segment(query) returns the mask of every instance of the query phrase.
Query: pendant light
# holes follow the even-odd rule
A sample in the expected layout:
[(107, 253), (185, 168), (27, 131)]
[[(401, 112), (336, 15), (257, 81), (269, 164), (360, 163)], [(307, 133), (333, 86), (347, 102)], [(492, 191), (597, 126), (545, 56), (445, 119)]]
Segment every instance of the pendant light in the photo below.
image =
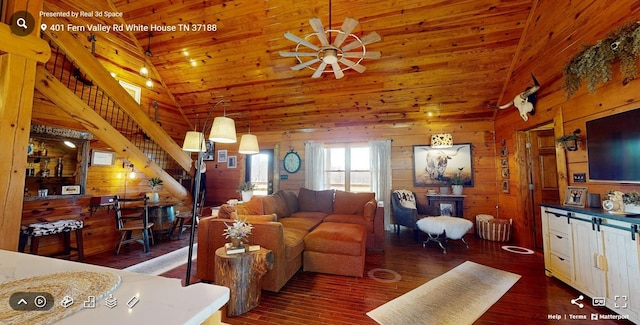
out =
[(249, 125), (248, 134), (242, 135), (240, 142), (239, 149), (239, 153), (244, 154), (256, 154), (260, 151), (258, 143), (256, 136), (250, 133), (251, 119), (249, 116)]
[[(150, 49), (150, 39), (153, 33), (149, 32), (148, 35), (148, 45), (144, 53), (145, 56), (143, 64), (139, 71), (140, 75), (146, 78), (150, 77), (149, 76), (149, 70), (146, 66), (146, 57), (150, 58), (152, 57), (152, 53)], [(149, 82), (150, 78), (146, 81)], [(153, 86), (149, 87), (152, 88), (152, 87)]]

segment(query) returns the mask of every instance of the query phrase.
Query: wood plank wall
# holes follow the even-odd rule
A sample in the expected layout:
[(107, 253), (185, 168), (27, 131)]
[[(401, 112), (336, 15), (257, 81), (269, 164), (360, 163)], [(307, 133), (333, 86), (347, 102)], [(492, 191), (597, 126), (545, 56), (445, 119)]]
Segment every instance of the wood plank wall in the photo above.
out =
[[(540, 1), (532, 17), (533, 24), (523, 38), (521, 45), (522, 50), (511, 81), (530, 81), (530, 73), (534, 73), (542, 86), (539, 92), (536, 113), (525, 123), (514, 109), (498, 113), (495, 125), (497, 143), (504, 139), (509, 152), (510, 194), (498, 192), (499, 216), (514, 219), (514, 242), (525, 247), (533, 247), (533, 216), (527, 204), (527, 178), (525, 172), (525, 159), (523, 143), (518, 137), (518, 132), (531, 129), (556, 120), (556, 137), (568, 134), (579, 127), (582, 137), (587, 138), (585, 122), (592, 119), (635, 108), (640, 107), (640, 81), (636, 80), (624, 85), (617, 63), (613, 68), (613, 79), (605, 85), (601, 84), (592, 95), (584, 84), (574, 96), (568, 99), (565, 91), (562, 70), (567, 63), (587, 45), (592, 46), (610, 32), (628, 22), (636, 20), (640, 10), (634, 1), (605, 2), (593, 0), (568, 3), (553, 1)], [(560, 184), (588, 187), (589, 192), (603, 194), (608, 190), (620, 190), (624, 192), (640, 189), (637, 185), (614, 183), (596, 183), (592, 182), (573, 184), (571, 174), (579, 172), (587, 172), (587, 154), (584, 141), (576, 152), (557, 151)], [(523, 90), (515, 87), (519, 82), (512, 82), (506, 92), (512, 96)], [(564, 192), (559, 193), (564, 199)]]
[[(474, 187), (466, 187), (463, 192), (467, 196), (464, 203), (465, 219), (474, 220), (475, 215), (483, 213), (496, 214), (497, 197), (496, 158), (496, 151), (492, 121), (445, 123), (430, 123), (426, 118), (424, 123), (420, 125), (397, 127), (390, 125), (382, 125), (374, 127), (351, 127), (317, 130), (310, 132), (290, 132), (256, 133), (261, 149), (274, 148), (278, 157), (276, 179), (281, 175), (287, 175), (288, 179), (279, 181), (279, 189), (297, 191), (305, 184), (304, 173), (304, 144), (309, 141), (323, 142), (328, 144), (354, 142), (367, 142), (373, 140), (392, 139), (392, 189), (407, 189), (415, 191), (421, 203), (426, 205), (426, 197), (427, 187), (413, 187), (413, 145), (429, 145), (431, 133), (452, 132), (455, 143), (470, 143), (472, 147), (472, 154), (474, 174)], [(217, 144), (216, 150), (227, 149), (229, 156), (238, 155), (238, 168), (230, 170), (225, 163), (208, 163), (207, 176), (208, 191), (207, 202), (221, 203), (231, 198), (239, 198), (236, 188), (244, 176), (244, 163), (245, 155), (237, 154), (237, 144)], [(288, 174), (282, 167), (283, 159), (290, 147), (300, 155), (303, 160), (301, 170), (294, 174)]]

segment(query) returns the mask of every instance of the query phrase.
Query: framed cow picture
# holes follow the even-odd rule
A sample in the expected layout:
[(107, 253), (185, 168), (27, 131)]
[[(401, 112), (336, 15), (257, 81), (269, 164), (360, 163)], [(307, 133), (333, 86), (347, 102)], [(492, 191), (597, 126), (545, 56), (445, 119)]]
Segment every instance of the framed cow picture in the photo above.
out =
[(454, 179), (460, 179), (465, 187), (473, 187), (472, 147), (471, 144), (456, 144), (449, 148), (433, 148), (428, 145), (413, 145), (413, 154), (414, 186), (419, 187), (434, 187), (450, 185)]

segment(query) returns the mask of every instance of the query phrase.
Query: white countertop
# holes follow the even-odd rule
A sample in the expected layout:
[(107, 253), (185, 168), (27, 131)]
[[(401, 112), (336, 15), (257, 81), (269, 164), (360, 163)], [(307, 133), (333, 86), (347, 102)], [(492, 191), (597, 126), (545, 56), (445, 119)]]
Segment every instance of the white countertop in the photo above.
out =
[[(221, 308), (229, 299), (229, 291), (227, 287), (198, 283), (183, 288), (180, 280), (136, 273), (76, 262), (15, 252), (0, 250), (0, 283), (36, 276), (69, 271), (82, 271), (111, 272), (121, 276), (121, 284), (112, 294), (118, 301), (118, 306), (112, 309), (107, 308), (104, 304), (104, 300), (99, 301), (95, 309), (83, 309), (61, 320), (57, 324), (177, 324), (200, 324)], [(133, 296), (139, 297), (139, 301), (132, 309), (125, 304)], [(76, 303), (81, 303), (86, 297), (76, 297)], [(58, 304), (62, 297), (55, 297)]]

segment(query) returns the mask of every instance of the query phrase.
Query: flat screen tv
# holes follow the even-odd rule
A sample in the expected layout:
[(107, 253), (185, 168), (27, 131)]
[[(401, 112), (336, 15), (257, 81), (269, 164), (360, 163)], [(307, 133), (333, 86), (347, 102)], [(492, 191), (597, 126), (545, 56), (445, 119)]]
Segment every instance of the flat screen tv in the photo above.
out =
[(640, 108), (586, 122), (589, 179), (595, 181), (604, 181), (621, 182), (640, 183)]

